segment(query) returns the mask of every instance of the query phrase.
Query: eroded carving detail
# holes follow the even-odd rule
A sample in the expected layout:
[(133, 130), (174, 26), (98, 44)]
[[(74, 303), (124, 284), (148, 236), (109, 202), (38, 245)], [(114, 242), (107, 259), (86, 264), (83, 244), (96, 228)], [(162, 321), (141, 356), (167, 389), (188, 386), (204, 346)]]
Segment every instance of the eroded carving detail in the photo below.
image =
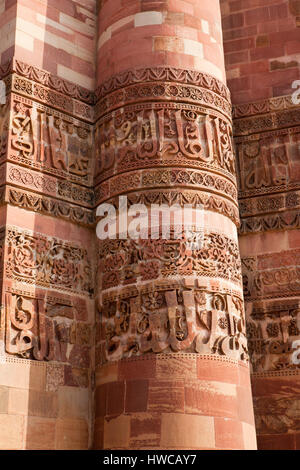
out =
[(262, 136), (259, 140), (249, 140), (238, 146), (240, 183), (241, 197), (248, 197), (252, 195), (267, 193), (276, 190), (282, 190), (291, 189), (298, 186), (297, 182), (298, 178), (299, 163), (299, 145), (294, 138), (294, 142), (287, 137), (266, 137)]
[[(237, 284), (241, 285), (241, 267), (238, 246), (234, 241), (225, 236), (218, 233), (203, 234), (194, 230), (189, 233), (184, 233), (180, 238), (167, 240), (158, 239), (138, 240), (112, 240), (102, 241), (99, 245), (99, 285), (104, 289), (138, 282), (140, 280), (156, 279), (160, 277), (165, 278), (178, 275), (185, 276), (198, 275), (228, 279)], [(191, 246), (195, 247), (192, 251)]]
[[(88, 367), (91, 342), (91, 326), (84, 322), (76, 321), (78, 306), (84, 301), (82, 299), (77, 299), (78, 305), (74, 304), (68, 299), (51, 298), (48, 293), (46, 299), (46, 294), (41, 295), (37, 298), (29, 294), (25, 295), (16, 294), (6, 292), (5, 297), (6, 319), (6, 351), (11, 354), (17, 355), (27, 359), (34, 359), (40, 361), (55, 361), (67, 363), (75, 361), (80, 367)], [(81, 361), (77, 363), (76, 356), (76, 349), (80, 350), (82, 355)]]
[(31, 101), (15, 96), (15, 100), (14, 111), (11, 118), (12, 125), (11, 140), (11, 148), (9, 151), (8, 158), (16, 162), (39, 169), (70, 180), (86, 184), (91, 183), (92, 179), (91, 140), (92, 133), (90, 128), (76, 121), (35, 104)]
[(271, 304), (264, 308), (253, 308), (253, 312), (247, 315), (247, 332), (249, 352), (252, 366), (254, 372), (262, 372), (275, 370), (294, 369), (300, 368), (293, 359), (297, 353), (297, 348), (293, 349), (293, 342), (300, 339), (299, 320), (300, 307), (297, 302), (289, 301), (287, 303)]
[(97, 163), (96, 176), (102, 179), (121, 171), (148, 166), (175, 166), (182, 163), (187, 166), (200, 167), (207, 169), (216, 169), (223, 170), (224, 174), (232, 179), (231, 175), (235, 173), (235, 162), (233, 150), (231, 125), (229, 121), (219, 115), (208, 115), (207, 111), (180, 105), (172, 105), (155, 103), (152, 107), (145, 105), (137, 107), (127, 107), (123, 112), (107, 117), (99, 123), (96, 129)]
[(232, 358), (247, 361), (248, 356), (245, 335), (245, 321), (242, 302), (241, 298), (219, 292), (215, 293), (199, 290), (176, 289), (176, 290), (151, 291), (146, 294), (137, 293), (136, 297), (122, 298), (116, 301), (105, 301), (101, 307), (102, 321), (104, 325), (106, 341), (106, 360), (114, 360), (150, 352), (160, 353), (184, 351), (202, 354), (214, 354), (225, 355)]
[(11, 227), (7, 227), (6, 242), (7, 246), (6, 251), (6, 260), (5, 269), (6, 277), (31, 284), (35, 284), (47, 287), (52, 287), (91, 294), (93, 290), (91, 265), (88, 258), (86, 250), (78, 246), (59, 240), (39, 234), (34, 234), (30, 232)]
[(211, 90), (230, 101), (230, 94), (228, 89), (223, 82), (207, 74), (193, 70), (188, 70), (171, 67), (149, 67), (147, 68), (131, 69), (114, 76), (101, 85), (96, 92), (97, 100), (116, 90), (123, 87), (138, 83), (157, 82), (173, 82), (190, 84), (195, 86), (199, 86)]
[(277, 253), (266, 254), (255, 257), (248, 257), (242, 258), (242, 264), (244, 288), (245, 296), (247, 300), (254, 300), (257, 298), (269, 298), (296, 295), (300, 292), (300, 269), (299, 250), (290, 250)]
[(10, 204), (34, 211), (71, 221), (86, 226), (93, 226), (95, 223), (95, 215), (93, 211), (77, 205), (73, 205), (67, 202), (57, 200), (52, 198), (39, 195), (28, 191), (20, 190), (6, 186), (6, 191), (3, 190), (3, 194), (0, 193), (0, 202), (5, 201), (10, 203)]

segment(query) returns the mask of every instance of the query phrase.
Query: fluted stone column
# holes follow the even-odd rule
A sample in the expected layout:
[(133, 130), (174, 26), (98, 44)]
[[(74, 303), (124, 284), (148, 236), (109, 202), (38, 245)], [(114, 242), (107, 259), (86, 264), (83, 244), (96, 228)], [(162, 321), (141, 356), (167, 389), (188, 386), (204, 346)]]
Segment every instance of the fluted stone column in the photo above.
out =
[[(94, 78), (94, 40), (96, 32), (96, 0), (76, 1), (13, 0), (0, 2), (0, 247), (0, 450), (71, 450), (88, 449), (92, 442), (92, 394), (94, 327), (93, 268), (94, 249), (93, 182), (94, 160), (93, 130)], [(5, 87), (6, 97), (1, 93)]]
[(96, 344), (96, 407), (94, 447), (110, 449), (147, 448), (176, 449), (254, 449), (256, 444), (248, 363), (241, 270), (236, 228), (239, 223), (234, 155), (232, 144), (231, 109), (230, 97), (225, 81), (219, 1), (177, 0), (152, 1), (146, 0), (117, 1), (105, 0), (100, 4), (98, 33), (98, 79), (96, 139), (97, 157), (96, 180), (96, 204), (112, 203), (118, 211), (119, 195), (128, 197), (128, 207), (137, 204), (190, 205), (202, 213), (201, 223), (178, 238), (165, 240), (121, 239), (98, 241), (98, 318)]
[[(298, 342), (300, 338), (300, 220), (299, 216), (300, 204), (300, 113), (299, 98), (300, 63), (294, 58), (300, 55), (299, 26), (300, 2), (292, 0), (278, 2), (274, 0), (258, 7), (252, 0), (239, 3), (238, 9), (232, 12), (230, 1), (223, 0), (222, 5), (228, 84), (232, 94), (234, 124), (238, 167), (241, 224), (239, 242), (243, 273), (247, 332), (251, 369), (258, 450), (283, 449), (300, 449), (299, 428), (296, 413), (290, 411), (299, 408), (300, 378)], [(243, 41), (233, 40), (246, 32), (249, 51), (245, 53)]]

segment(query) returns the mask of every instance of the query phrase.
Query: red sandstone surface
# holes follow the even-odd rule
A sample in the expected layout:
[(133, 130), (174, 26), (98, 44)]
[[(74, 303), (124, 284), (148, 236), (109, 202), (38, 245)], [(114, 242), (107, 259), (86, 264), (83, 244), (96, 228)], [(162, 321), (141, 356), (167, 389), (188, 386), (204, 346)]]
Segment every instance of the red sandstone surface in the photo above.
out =
[[(6, 101), (0, 105), (1, 249), (0, 382), (0, 449), (299, 449), (299, 370), (296, 342), (300, 336), (299, 229), (300, 186), (299, 107), (292, 99), (294, 81), (300, 80), (300, 0), (76, 0), (0, 0), (0, 78), (6, 86)], [(202, 226), (193, 225), (192, 233), (158, 240), (130, 239), (100, 240), (96, 235), (98, 205), (108, 203), (118, 210), (119, 196), (126, 196), (129, 209), (135, 204), (191, 205), (194, 216), (200, 208)]]

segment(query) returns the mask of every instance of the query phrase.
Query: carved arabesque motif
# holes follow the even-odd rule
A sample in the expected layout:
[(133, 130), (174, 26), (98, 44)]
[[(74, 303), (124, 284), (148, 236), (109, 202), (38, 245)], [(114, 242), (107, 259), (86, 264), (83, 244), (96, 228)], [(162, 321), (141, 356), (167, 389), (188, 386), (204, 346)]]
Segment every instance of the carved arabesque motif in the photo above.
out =
[(236, 243), (224, 235), (217, 233), (203, 233), (194, 229), (189, 232), (183, 233), (177, 238), (173, 237), (167, 240), (162, 239), (154, 240), (150, 238), (145, 240), (141, 239), (137, 240), (130, 239), (124, 240), (108, 240), (99, 242), (99, 264), (98, 268), (99, 286), (103, 289), (135, 283), (141, 281), (180, 275), (185, 276), (197, 275), (227, 279), (239, 285), (241, 284), (241, 267), (238, 247)]
[(12, 279), (27, 283), (77, 292), (84, 292), (90, 295), (93, 291), (92, 276), (92, 268), (87, 255), (87, 251), (80, 247), (57, 239), (11, 227), (7, 227), (6, 238), (6, 258), (5, 269), (6, 277)]
[(142, 102), (153, 98), (166, 101), (179, 102), (191, 103), (193, 105), (200, 105), (206, 107), (211, 107), (217, 110), (228, 118), (231, 119), (231, 109), (230, 102), (225, 99), (221, 96), (210, 90), (197, 86), (193, 86), (185, 84), (160, 82), (156, 83), (142, 84), (125, 87), (111, 93), (96, 103), (96, 118), (100, 117), (104, 114), (118, 108), (122, 105), (138, 101)]
[(27, 209), (71, 221), (78, 224), (86, 226), (93, 226), (95, 223), (95, 215), (93, 210), (86, 209), (80, 206), (71, 204), (67, 202), (54, 199), (49, 197), (41, 196), (39, 194), (28, 192), (30, 191), (19, 190), (13, 187), (6, 186), (6, 190), (1, 196), (1, 200), (22, 208)]
[(96, 98), (99, 99), (116, 90), (136, 83), (161, 82), (169, 82), (184, 83), (205, 88), (211, 90), (216, 93), (225, 98), (230, 102), (230, 92), (223, 82), (208, 74), (194, 70), (188, 69), (181, 69), (173, 67), (165, 67), (151, 67), (135, 69), (130, 69), (112, 77), (102, 84), (99, 87), (96, 91)]

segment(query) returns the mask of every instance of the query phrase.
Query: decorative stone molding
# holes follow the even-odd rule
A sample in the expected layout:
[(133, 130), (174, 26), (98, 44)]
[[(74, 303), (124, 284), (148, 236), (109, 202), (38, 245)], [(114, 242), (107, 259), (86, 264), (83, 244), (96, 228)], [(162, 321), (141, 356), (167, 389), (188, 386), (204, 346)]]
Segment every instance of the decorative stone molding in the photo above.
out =
[(30, 285), (34, 284), (40, 286), (90, 295), (93, 293), (92, 267), (88, 258), (87, 251), (82, 247), (51, 237), (14, 227), (6, 226), (5, 241), (5, 274), (6, 278), (21, 282)]
[(285, 230), (300, 229), (300, 211), (288, 211), (278, 214), (271, 214), (269, 215), (250, 218), (246, 218), (241, 220), (241, 224), (239, 230), (239, 235), (244, 235), (250, 233), (255, 233), (269, 231)]
[(235, 183), (235, 162), (232, 144), (232, 134), (230, 121), (213, 110), (185, 104), (171, 103), (160, 103), (156, 102), (132, 106), (126, 106), (120, 111), (107, 115), (96, 124), (96, 159), (96, 182), (106, 179), (112, 175), (134, 169), (141, 169), (147, 167), (185, 166), (191, 168), (201, 168), (222, 174)]
[(241, 219), (240, 235), (269, 231), (292, 229), (298, 228), (299, 222), (298, 200), (300, 160), (300, 129), (299, 125), (300, 119), (299, 108), (292, 103), (291, 96), (282, 96), (259, 102), (236, 106), (234, 110), (234, 129), (237, 154), (237, 170), (239, 186), (239, 203)]
[(42, 85), (37, 84), (24, 78), (14, 74), (12, 77), (11, 91), (35, 100), (44, 104), (65, 112), (75, 117), (91, 123), (93, 122), (93, 108), (89, 105), (83, 102), (77, 101), (67, 95), (57, 92)]
[(258, 378), (256, 379), (271, 377), (283, 377), (296, 376), (300, 375), (300, 369), (298, 368), (296, 369), (286, 369), (273, 371), (259, 372), (252, 372), (250, 376), (254, 379)]
[(292, 101), (291, 95), (287, 95), (272, 98), (260, 101), (243, 104), (235, 105), (233, 107), (233, 119), (236, 120), (240, 118), (259, 115), (276, 111), (280, 111), (288, 109), (297, 107)]
[(170, 82), (183, 83), (212, 90), (214, 92), (223, 97), (230, 103), (230, 92), (224, 83), (208, 74), (194, 70), (188, 70), (172, 67), (147, 67), (128, 70), (112, 77), (101, 85), (96, 91), (96, 100), (98, 100), (113, 92), (118, 89), (138, 83), (161, 82)]
[(11, 129), (9, 135), (9, 142), (8, 159), (70, 180), (87, 185), (92, 183), (92, 128), (87, 125), (65, 115), (39, 105), (32, 101), (16, 95), (12, 95), (13, 102), (11, 116)]
[[(190, 190), (181, 190), (180, 192), (173, 190), (162, 190), (157, 191), (150, 188), (147, 192), (140, 192), (136, 193), (132, 192), (128, 194), (128, 207), (132, 204), (144, 204), (148, 205), (153, 204), (178, 204), (182, 206), (185, 204), (190, 204), (193, 208), (198, 205), (202, 205), (203, 209), (222, 214), (229, 218), (238, 226), (240, 222), (238, 209), (236, 205), (232, 203), (228, 200), (208, 193)], [(96, 190), (95, 195), (96, 203), (101, 199), (107, 186), (101, 186), (102, 191)], [(112, 198), (105, 202), (113, 204), (116, 209), (118, 206), (118, 198)]]
[(275, 253), (270, 253), (242, 258), (243, 277), (244, 285), (244, 293), (246, 301), (251, 301), (265, 299), (269, 299), (299, 295), (300, 291), (300, 281), (299, 256), (300, 250), (295, 249), (293, 250), (283, 251)]
[(122, 298), (118, 301), (104, 301), (100, 308), (105, 331), (105, 342), (106, 360), (113, 361), (136, 356), (149, 352), (159, 353), (178, 352), (205, 354), (210, 354), (237, 360), (248, 361), (247, 348), (244, 333), (244, 317), (242, 299), (220, 291), (214, 294), (203, 289), (193, 290), (190, 285), (190, 289), (184, 289), (152, 291), (144, 294), (139, 292), (133, 297)]
[(90, 189), (72, 183), (66, 180), (61, 181), (54, 177), (32, 170), (27, 170), (22, 167), (8, 163), (5, 167), (0, 168), (0, 173), (3, 168), (3, 177), (4, 181), (0, 180), (2, 184), (6, 182), (22, 188), (26, 187), (30, 190), (37, 191), (46, 195), (57, 197), (60, 199), (72, 202), (81, 206), (88, 208), (94, 208), (94, 192)]
[(139, 173), (135, 172), (129, 172), (125, 174), (110, 178), (109, 182), (100, 185), (97, 200), (100, 203), (106, 200), (121, 194), (134, 191), (144, 191), (153, 188), (172, 188), (175, 184), (178, 188), (182, 187), (196, 191), (204, 191), (208, 193), (216, 194), (236, 205), (237, 195), (236, 185), (218, 175), (213, 175), (209, 172), (202, 172), (197, 170), (191, 171), (185, 169), (173, 167), (171, 170), (167, 169), (144, 170)]
[(291, 191), (286, 193), (281, 193), (269, 196), (259, 197), (250, 197), (252, 198), (241, 199), (239, 204), (240, 212), (242, 217), (247, 218), (254, 215), (264, 214), (270, 214), (277, 213), (283, 215), (288, 214), (293, 209), (300, 207), (300, 191)]
[(295, 300), (287, 300), (285, 301), (269, 302), (260, 307), (256, 307), (255, 303), (247, 307), (247, 332), (249, 352), (251, 360), (252, 368), (254, 372), (261, 372), (287, 370), (296, 370), (300, 367), (292, 361), (292, 356), (295, 351), (292, 347), (293, 341), (299, 338), (300, 331), (298, 327), (299, 323), (300, 305), (299, 301)]
[(15, 58), (0, 66), (0, 78), (2, 79), (10, 74), (15, 73), (22, 77), (56, 91), (77, 100), (85, 102), (90, 105), (94, 105), (94, 96), (91, 91), (54, 75), (46, 71), (25, 63)]
[[(99, 261), (98, 270), (99, 274), (98, 287), (103, 291), (114, 287), (135, 284), (141, 281), (145, 281), (183, 276), (193, 276), (212, 277), (230, 280), (233, 284), (241, 285), (241, 269), (238, 246), (236, 242), (219, 233), (203, 233), (196, 230), (191, 230), (190, 234), (184, 233), (181, 238), (166, 240), (159, 239), (155, 240), (112, 240), (102, 241), (99, 245), (98, 257)], [(191, 250), (190, 246), (197, 246), (201, 242), (200, 248)]]
[(26, 190), (22, 190), (6, 185), (5, 189), (3, 188), (2, 197), (0, 201), (29, 210), (43, 214), (61, 218), (68, 221), (81, 225), (89, 227), (94, 227), (95, 223), (95, 215), (93, 210), (86, 209), (78, 205), (75, 205), (65, 201), (60, 201), (54, 198), (43, 196)]
[(119, 108), (124, 104), (128, 105), (132, 102), (143, 102), (152, 99), (167, 101), (172, 99), (172, 103), (180, 102), (189, 103), (194, 106), (207, 106), (216, 110), (225, 115), (227, 119), (231, 119), (231, 109), (230, 102), (212, 91), (204, 88), (194, 86), (175, 83), (169, 84), (165, 82), (160, 82), (147, 85), (143, 84), (131, 86), (118, 90), (99, 101), (96, 106), (96, 118), (100, 118), (104, 114)]

